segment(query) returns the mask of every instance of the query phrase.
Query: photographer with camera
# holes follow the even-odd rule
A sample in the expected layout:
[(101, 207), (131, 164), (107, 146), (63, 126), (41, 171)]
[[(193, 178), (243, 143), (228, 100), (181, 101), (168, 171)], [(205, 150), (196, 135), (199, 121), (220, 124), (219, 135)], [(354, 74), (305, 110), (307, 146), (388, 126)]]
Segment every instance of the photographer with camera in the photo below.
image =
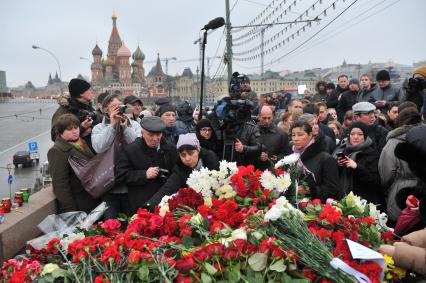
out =
[(137, 139), (132, 143), (124, 147), (124, 151), (120, 156), (116, 164), (116, 183), (127, 185), (130, 206), (130, 210), (133, 214), (148, 201), (166, 182), (175, 163), (177, 155), (174, 145), (170, 145), (162, 138), (166, 125), (159, 117), (144, 117), (141, 122), (142, 130), (142, 137)]
[(230, 97), (225, 98), (226, 105), (224, 109), (224, 116), (222, 128), (223, 132), (224, 149), (223, 150), (223, 159), (230, 161), (236, 161), (238, 165), (244, 165), (251, 164), (255, 159), (259, 158), (261, 153), (260, 134), (257, 125), (252, 121), (251, 116), (254, 105), (253, 101), (247, 98), (247, 94), (251, 91), (247, 87), (247, 83), (248, 79), (246, 75), (241, 75), (237, 72), (235, 72), (232, 77), (230, 84)]
[(69, 89), (69, 97), (65, 96), (61, 97), (58, 101), (60, 106), (52, 116), (51, 138), (54, 142), (57, 136), (55, 126), (56, 122), (61, 115), (70, 113), (74, 115), (80, 120), (80, 138), (81, 136), (92, 150), (91, 140), (90, 136), (95, 122), (97, 118), (97, 114), (91, 103), (94, 93), (89, 83), (81, 79), (73, 78), (68, 85)]
[(94, 149), (98, 154), (108, 149), (115, 139), (117, 126), (119, 125), (122, 130), (124, 140), (128, 145), (136, 139), (136, 138), (141, 136), (141, 127), (139, 123), (131, 119), (126, 115), (132, 115), (132, 109), (128, 108), (127, 105), (123, 105), (123, 104), (120, 94), (110, 94), (104, 99), (102, 108), (105, 115), (101, 123), (94, 127), (91, 135), (92, 145)]
[(422, 114), (424, 119), (426, 119), (426, 64), (417, 68), (414, 72), (412, 78), (408, 79), (408, 84), (406, 88), (406, 101), (410, 101), (416, 104), (417, 108)]
[(211, 151), (201, 147), (199, 141), (194, 133), (190, 133), (188, 134), (180, 135), (177, 145), (177, 149), (179, 157), (177, 159), (171, 175), (167, 181), (161, 188), (161, 189), (144, 205), (152, 210), (158, 205), (164, 196), (176, 193), (179, 188), (189, 187), (186, 182), (193, 170), (199, 170), (203, 167), (212, 170), (219, 170), (219, 162), (215, 153)]
[[(118, 137), (122, 137), (124, 144), (131, 144), (136, 138), (141, 136), (141, 125), (127, 116), (132, 114), (129, 110), (126, 105), (123, 104), (120, 94), (114, 94), (109, 94), (104, 100), (102, 106), (103, 111), (105, 114), (102, 123), (95, 125), (91, 136), (93, 149), (98, 153), (104, 152), (110, 148)], [(128, 190), (126, 185), (117, 185), (102, 196), (102, 201), (106, 202), (108, 208), (105, 214), (105, 219), (113, 219), (118, 217), (119, 213), (130, 215), (129, 201), (128, 196)], [(119, 152), (123, 151), (121, 147), (118, 151)]]

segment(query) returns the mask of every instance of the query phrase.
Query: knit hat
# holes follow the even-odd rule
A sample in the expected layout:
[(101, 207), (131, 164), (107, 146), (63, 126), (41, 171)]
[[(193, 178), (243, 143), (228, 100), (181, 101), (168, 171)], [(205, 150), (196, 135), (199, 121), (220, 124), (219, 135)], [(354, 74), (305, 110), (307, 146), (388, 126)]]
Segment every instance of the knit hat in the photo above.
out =
[(204, 128), (208, 127), (213, 128), (211, 124), (211, 121), (208, 119), (202, 119), (197, 123), (196, 128), (197, 132), (201, 130), (203, 128)]
[(326, 89), (330, 89), (335, 90), (335, 84), (331, 82), (326, 84)]
[(78, 98), (82, 94), (89, 89), (90, 89), (91, 85), (87, 82), (84, 80), (76, 78), (75, 78), (70, 81), (68, 86), (70, 95), (71, 97)]
[(365, 123), (359, 122), (353, 122), (349, 128), (348, 131), (349, 135), (353, 128), (358, 128), (362, 131), (364, 135), (364, 139), (366, 139), (368, 135), (368, 127)]
[(188, 146), (200, 151), (200, 143), (198, 139), (197, 138), (195, 133), (189, 133), (187, 134), (181, 134), (179, 137), (176, 147), (178, 151), (179, 151), (182, 146)]
[(169, 104), (165, 104), (163, 105), (162, 105), (158, 111), (158, 116), (161, 117), (164, 113), (169, 112), (176, 112), (176, 108), (173, 105)]
[(354, 78), (353, 78), (349, 81), (349, 85), (353, 84), (357, 84), (359, 87), (360, 84), (358, 79)]
[(422, 65), (424, 66), (421, 66), (415, 69), (414, 74), (419, 74), (426, 78), (426, 65)]
[(390, 76), (388, 71), (386, 70), (381, 70), (377, 73), (376, 77), (376, 81), (388, 81), (390, 80)]

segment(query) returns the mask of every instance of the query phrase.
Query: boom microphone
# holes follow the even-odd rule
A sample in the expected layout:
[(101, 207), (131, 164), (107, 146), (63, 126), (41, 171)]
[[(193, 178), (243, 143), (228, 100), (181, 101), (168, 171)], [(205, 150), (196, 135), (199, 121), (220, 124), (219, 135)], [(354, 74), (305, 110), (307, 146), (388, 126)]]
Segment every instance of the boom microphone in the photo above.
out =
[(225, 21), (223, 17), (219, 17), (212, 20), (206, 25), (205, 25), (203, 29), (207, 31), (208, 30), (210, 29), (213, 30), (223, 26), (225, 23)]

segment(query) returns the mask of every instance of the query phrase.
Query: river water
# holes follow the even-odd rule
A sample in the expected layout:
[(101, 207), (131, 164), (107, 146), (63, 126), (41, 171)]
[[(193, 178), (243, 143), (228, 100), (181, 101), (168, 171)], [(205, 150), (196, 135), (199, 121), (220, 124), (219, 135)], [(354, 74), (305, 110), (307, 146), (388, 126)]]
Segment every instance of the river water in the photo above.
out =
[(30, 188), (34, 188), (36, 179), (41, 177), (40, 171), (40, 167), (47, 159), (47, 152), (53, 144), (50, 139), (51, 118), (58, 106), (56, 100), (38, 100), (20, 99), (11, 99), (6, 102), (0, 103), (0, 186), (0, 197), (4, 197), (9, 196), (9, 189), (7, 164), (13, 164), (13, 154), (18, 151), (23, 150), (28, 150), (28, 142), (37, 142), (40, 155), (40, 165), (34, 163), (33, 167), (27, 167), (23, 168), (20, 166), (10, 172), (13, 177), (13, 181), (11, 186), (12, 194), (16, 191), (26, 187)]

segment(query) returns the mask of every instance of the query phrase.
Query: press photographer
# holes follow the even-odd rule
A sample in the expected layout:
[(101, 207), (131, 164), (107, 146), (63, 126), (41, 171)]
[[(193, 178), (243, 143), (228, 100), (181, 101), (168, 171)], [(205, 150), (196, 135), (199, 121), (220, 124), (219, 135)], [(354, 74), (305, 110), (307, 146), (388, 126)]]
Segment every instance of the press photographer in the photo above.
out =
[(75, 78), (71, 80), (68, 86), (69, 88), (69, 97), (64, 96), (59, 99), (58, 102), (60, 106), (53, 115), (52, 120), (51, 137), (52, 141), (56, 140), (55, 124), (60, 116), (67, 113), (75, 115), (80, 120), (80, 136), (84, 139), (91, 149), (92, 149), (90, 136), (94, 125), (94, 121), (96, 121), (97, 115), (92, 105), (91, 101), (94, 95), (93, 91), (90, 84), (84, 80)]
[(260, 155), (261, 151), (261, 146), (259, 140), (260, 134), (256, 125), (252, 120), (252, 111), (255, 105), (253, 99), (249, 99), (250, 95), (249, 80), (247, 76), (235, 72), (231, 79), (229, 93), (229, 97), (224, 99), (225, 105), (222, 109), (223, 123), (222, 127), (224, 144), (223, 153), (223, 159), (230, 161), (235, 161), (240, 165), (244, 165), (252, 163), (253, 159), (257, 159)]
[(406, 101), (410, 101), (416, 104), (419, 111), (421, 111), (425, 120), (426, 118), (426, 102), (425, 104), (426, 98), (426, 65), (416, 68), (413, 75), (408, 81), (408, 83), (406, 86)]

